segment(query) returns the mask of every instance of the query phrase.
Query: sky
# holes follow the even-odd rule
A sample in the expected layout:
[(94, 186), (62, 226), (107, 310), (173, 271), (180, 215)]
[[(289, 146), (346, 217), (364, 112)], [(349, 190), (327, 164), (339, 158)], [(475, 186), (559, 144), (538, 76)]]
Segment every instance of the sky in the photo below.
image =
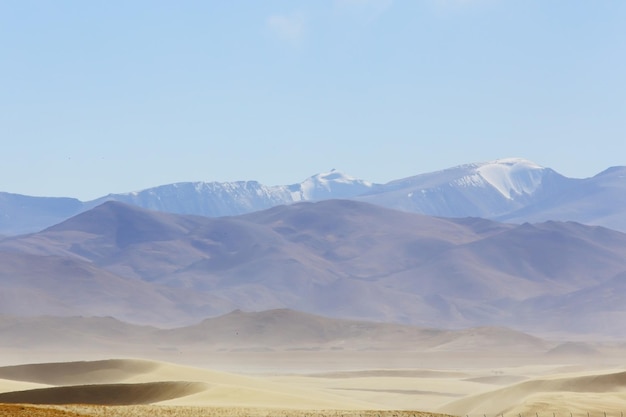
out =
[(327, 0), (243, 1), (1, 0), (0, 7), (0, 191), (39, 196), (67, 196), (88, 200), (110, 193), (127, 192), (175, 182), (256, 180), (266, 185), (295, 184), (316, 173), (336, 169), (358, 178), (379, 183), (463, 164), (519, 156), (574, 178), (590, 177), (611, 166), (626, 164), (626, 2), (622, 0)]

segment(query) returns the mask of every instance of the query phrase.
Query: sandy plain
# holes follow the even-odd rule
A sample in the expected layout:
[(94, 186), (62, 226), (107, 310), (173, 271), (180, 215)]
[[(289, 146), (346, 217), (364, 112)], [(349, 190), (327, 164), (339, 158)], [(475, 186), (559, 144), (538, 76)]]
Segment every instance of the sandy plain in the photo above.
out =
[(390, 416), (447, 414), (465, 416), (527, 415), (552, 416), (621, 416), (626, 409), (626, 368), (622, 362), (626, 356), (621, 349), (606, 350), (602, 355), (566, 355), (562, 356), (501, 352), (496, 349), (489, 352), (333, 351), (211, 352), (161, 353), (159, 360), (127, 359), (92, 360), (97, 354), (92, 352), (80, 357), (81, 361), (50, 362), (16, 365), (17, 356), (4, 356), (6, 366), (0, 367), (0, 403), (6, 404), (0, 411), (0, 416), (32, 415), (37, 416), (77, 415), (90, 416), (306, 416)]

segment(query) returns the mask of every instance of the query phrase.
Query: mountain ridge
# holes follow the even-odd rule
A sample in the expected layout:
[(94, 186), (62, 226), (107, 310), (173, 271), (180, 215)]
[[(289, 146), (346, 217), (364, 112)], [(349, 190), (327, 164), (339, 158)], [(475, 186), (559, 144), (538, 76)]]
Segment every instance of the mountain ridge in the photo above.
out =
[(109, 195), (85, 202), (70, 198), (32, 197), (0, 192), (0, 234), (11, 235), (36, 232), (107, 201), (119, 201), (149, 209), (180, 214), (191, 214), (212, 217), (234, 216), (262, 210), (280, 205), (329, 199), (354, 199), (399, 210), (444, 217), (480, 217), (516, 223), (556, 220), (569, 220), (626, 231), (626, 167), (611, 167), (593, 177), (584, 179), (567, 178), (552, 170), (522, 158), (505, 158), (487, 162), (466, 164), (379, 184), (355, 178), (335, 170), (314, 175), (299, 183), (289, 185), (267, 186), (256, 181), (214, 182), (184, 182), (162, 185), (138, 191)]

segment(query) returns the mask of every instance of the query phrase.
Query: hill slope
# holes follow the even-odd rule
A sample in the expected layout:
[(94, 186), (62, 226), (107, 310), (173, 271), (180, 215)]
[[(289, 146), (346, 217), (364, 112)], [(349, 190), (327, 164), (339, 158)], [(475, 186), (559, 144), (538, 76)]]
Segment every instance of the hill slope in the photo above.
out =
[[(332, 200), (315, 203), (302, 203), (241, 216), (215, 219), (153, 212), (116, 202), (109, 202), (39, 233), (6, 239), (0, 242), (0, 276), (3, 286), (3, 314), (111, 315), (132, 321), (182, 323), (240, 308), (259, 310), (287, 307), (330, 316), (403, 322), (431, 326), (505, 325), (559, 327), (560, 312), (568, 311), (569, 330), (592, 331), (601, 315), (585, 315), (590, 311), (576, 309), (582, 293), (589, 297), (589, 304), (613, 307), (605, 314), (623, 315), (621, 304), (607, 303), (609, 294), (621, 286), (620, 274), (626, 273), (626, 235), (603, 228), (556, 222), (515, 226), (477, 219), (445, 219), (395, 211), (355, 201)], [(32, 308), (19, 301), (27, 297), (38, 301)], [(555, 314), (553, 321), (543, 319), (549, 314)]]

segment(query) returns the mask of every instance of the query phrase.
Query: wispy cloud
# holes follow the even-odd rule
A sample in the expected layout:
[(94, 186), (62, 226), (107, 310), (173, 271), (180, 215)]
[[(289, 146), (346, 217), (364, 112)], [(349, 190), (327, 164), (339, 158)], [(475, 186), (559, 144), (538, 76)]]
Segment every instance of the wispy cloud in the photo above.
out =
[(306, 28), (304, 15), (301, 13), (293, 13), (295, 14), (283, 15), (273, 15), (268, 17), (266, 22), (267, 26), (276, 36), (285, 41), (294, 45), (298, 44), (302, 39), (305, 33)]

